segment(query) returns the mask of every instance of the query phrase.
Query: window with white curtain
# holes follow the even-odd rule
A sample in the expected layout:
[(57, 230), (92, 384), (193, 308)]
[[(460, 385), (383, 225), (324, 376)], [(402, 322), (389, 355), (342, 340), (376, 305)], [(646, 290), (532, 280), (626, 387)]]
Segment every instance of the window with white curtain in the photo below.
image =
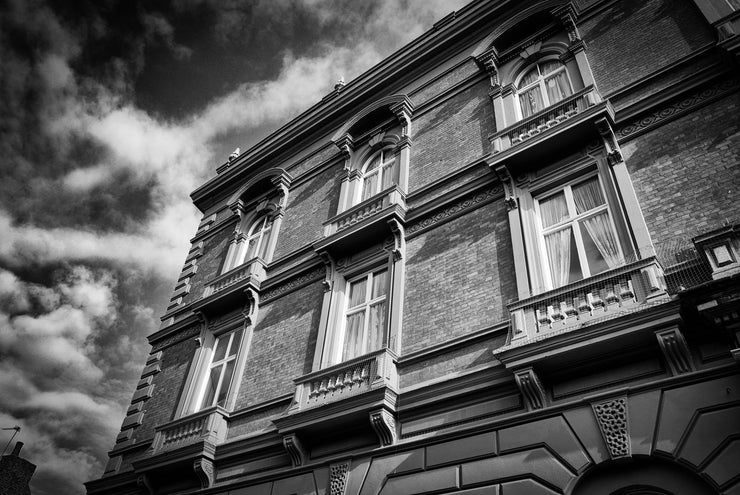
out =
[(582, 279), (617, 267), (624, 264), (624, 258), (614, 224), (599, 177), (595, 175), (585, 180), (574, 182), (537, 198), (537, 210), (542, 239), (541, 248), (544, 264), (547, 268), (545, 276), (550, 288), (557, 288)]
[(234, 381), (234, 372), (237, 362), (238, 351), (241, 343), (243, 330), (239, 329), (216, 337), (211, 357), (202, 390), (200, 391), (201, 397), (198, 402), (198, 410), (214, 406), (225, 406), (228, 395)]
[(394, 153), (392, 148), (384, 148), (371, 156), (363, 168), (363, 180), (361, 202), (393, 185), (397, 184), (399, 179), (399, 167)]
[(324, 364), (326, 366), (349, 360), (380, 349), (386, 345), (387, 321), (388, 313), (387, 298), (389, 281), (387, 267), (365, 273), (347, 280), (344, 292), (343, 308), (341, 316), (342, 320), (338, 326)]
[(267, 261), (267, 250), (269, 246), (272, 232), (272, 220), (266, 215), (261, 215), (252, 223), (247, 236), (247, 249), (245, 257), (241, 262), (247, 261), (257, 257)]
[(532, 68), (519, 80), (517, 92), (519, 96), (519, 102), (523, 119), (526, 118), (560, 101), (573, 93), (572, 86), (565, 65), (557, 61), (545, 61), (537, 64)]

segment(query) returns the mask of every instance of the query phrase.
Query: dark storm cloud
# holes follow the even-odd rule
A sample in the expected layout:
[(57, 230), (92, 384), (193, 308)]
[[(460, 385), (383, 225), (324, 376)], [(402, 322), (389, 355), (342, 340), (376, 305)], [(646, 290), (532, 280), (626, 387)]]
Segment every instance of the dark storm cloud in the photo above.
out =
[(188, 196), (237, 145), (245, 148), (325, 95), (340, 75), (350, 80), (460, 5), (442, 0), (365, 2), (310, 0), (302, 1), (224, 2), (215, 0), (143, 1), (119, 0), (8, 0), (0, 3), (0, 327), (0, 427), (20, 425), (25, 457), (38, 465), (32, 484), (34, 494), (84, 493), (82, 482), (100, 476), (149, 348), (145, 336), (155, 331), (199, 218)]

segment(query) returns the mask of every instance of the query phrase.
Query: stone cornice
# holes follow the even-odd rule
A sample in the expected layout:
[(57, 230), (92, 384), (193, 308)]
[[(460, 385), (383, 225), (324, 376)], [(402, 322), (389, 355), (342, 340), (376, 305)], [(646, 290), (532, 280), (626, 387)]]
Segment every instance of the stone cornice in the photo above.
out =
[(386, 94), (392, 93), (391, 88), (399, 88), (410, 78), (418, 77), (412, 67), (422, 67), (436, 57), (444, 55), (445, 49), (466, 36), (482, 29), (493, 20), (500, 11), (500, 6), (506, 2), (500, 2), (491, 7), (491, 3), (481, 0), (472, 3), (457, 11), (454, 19), (440, 29), (430, 30), (346, 85), (339, 96), (316, 104), (245, 152), (225, 171), (194, 191), (191, 196), (196, 202), (229, 184), (246, 169), (250, 169), (271, 158), (279, 159), (278, 155), (284, 156), (296, 147), (303, 146), (309, 138), (329, 132), (329, 127), (333, 127), (348, 115), (353, 114), (382, 92)]

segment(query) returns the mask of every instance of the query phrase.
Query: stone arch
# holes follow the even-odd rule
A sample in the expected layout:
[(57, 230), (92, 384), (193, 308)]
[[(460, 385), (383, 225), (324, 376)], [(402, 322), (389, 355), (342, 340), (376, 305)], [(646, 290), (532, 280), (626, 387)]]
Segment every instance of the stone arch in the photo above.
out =
[(593, 466), (577, 479), (571, 489), (566, 491), (566, 495), (717, 495), (719, 492), (697, 473), (685, 466), (674, 461), (653, 456), (633, 456), (633, 457), (607, 461)]

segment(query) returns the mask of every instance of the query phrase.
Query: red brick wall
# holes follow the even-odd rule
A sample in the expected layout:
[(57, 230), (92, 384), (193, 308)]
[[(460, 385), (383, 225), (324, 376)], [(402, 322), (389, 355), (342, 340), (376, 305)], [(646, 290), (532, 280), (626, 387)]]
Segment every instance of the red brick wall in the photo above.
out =
[(143, 409), (144, 413), (143, 424), (135, 430), (133, 435), (136, 441), (154, 437), (154, 427), (171, 421), (179, 400), (183, 385), (197, 345), (194, 339), (188, 339), (162, 350), (161, 371), (155, 375), (153, 380), (154, 388), (151, 398), (145, 401)]
[(323, 234), (323, 223), (337, 212), (343, 164), (338, 162), (333, 166), (307, 181), (291, 189), (273, 259), (277, 259), (293, 251), (321, 238)]
[(621, 0), (597, 15), (579, 23), (579, 30), (587, 45), (587, 56), (600, 91), (606, 95), (675, 61), (713, 40), (714, 36), (699, 12), (690, 0)]
[(323, 287), (319, 281), (308, 286), (288, 294), (261, 308), (254, 330), (250, 349), (236, 404), (235, 410), (265, 401), (295, 391), (293, 379), (310, 372), (313, 360), (323, 296)]
[(489, 326), (508, 318), (505, 306), (506, 301), (516, 296), (515, 277), (508, 222), (503, 200), (497, 200), (463, 216), (432, 229), (408, 241), (402, 346), (403, 355)]
[(419, 117), (414, 119), (412, 125), (412, 136), (413, 144), (411, 149), (409, 177), (409, 191), (412, 192), (460, 168), (487, 153), (490, 147), (488, 136), (493, 130), (493, 112), (488, 90), (489, 81), (483, 81), (478, 84), (460, 93)]
[(648, 227), (659, 254), (689, 246), (691, 237), (720, 227), (725, 220), (734, 223), (740, 222), (740, 114), (740, 94), (734, 94), (636, 138), (622, 146), (630, 174)]

